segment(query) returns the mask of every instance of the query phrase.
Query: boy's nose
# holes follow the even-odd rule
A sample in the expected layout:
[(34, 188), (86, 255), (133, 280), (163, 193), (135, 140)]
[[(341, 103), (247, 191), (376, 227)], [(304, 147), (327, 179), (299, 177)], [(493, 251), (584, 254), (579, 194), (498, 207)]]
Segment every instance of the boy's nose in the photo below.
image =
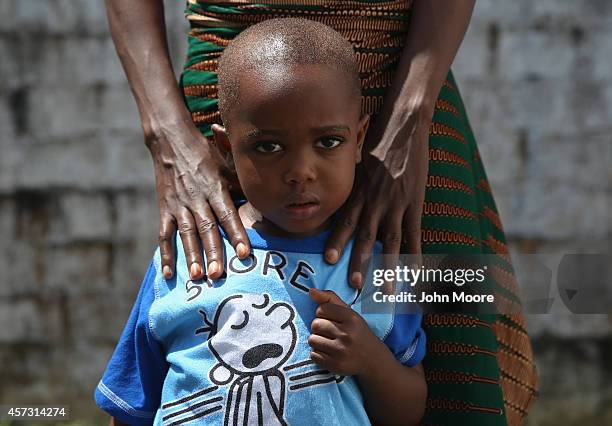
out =
[(316, 178), (316, 170), (314, 160), (311, 155), (302, 151), (302, 152), (295, 154), (291, 159), (285, 174), (285, 182), (289, 184), (299, 184), (314, 181)]

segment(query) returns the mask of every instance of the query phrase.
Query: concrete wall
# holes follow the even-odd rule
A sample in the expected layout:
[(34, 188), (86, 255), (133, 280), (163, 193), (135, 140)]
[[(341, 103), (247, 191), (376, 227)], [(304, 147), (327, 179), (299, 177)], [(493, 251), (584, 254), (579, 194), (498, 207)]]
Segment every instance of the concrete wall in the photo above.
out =
[[(88, 419), (99, 414), (92, 401), (92, 393), (124, 323), (156, 244), (158, 217), (150, 156), (144, 145), (136, 108), (108, 32), (103, 1), (91, 0), (42, 1), (38, 0), (0, 0), (0, 198), (0, 271), (0, 384), (0, 403), (20, 402), (69, 403), (77, 418)], [(169, 37), (178, 71), (184, 55), (185, 43), (183, 3), (168, 1)]]
[[(88, 419), (97, 414), (90, 397), (124, 323), (156, 242), (157, 214), (150, 157), (143, 144), (137, 112), (108, 34), (103, 2), (90, 0), (0, 0), (0, 129), (0, 325), (0, 404), (30, 402), (71, 404), (76, 418)], [(549, 253), (586, 252), (611, 252), (612, 112), (612, 86), (609, 59), (612, 54), (612, 4), (605, 0), (478, 0), (473, 22), (454, 66), (513, 250)], [(542, 396), (532, 412), (530, 424), (601, 424), (604, 416), (612, 417), (611, 323), (608, 316), (571, 316), (557, 304), (552, 307), (555, 314), (529, 317), (541, 379)], [(185, 53), (183, 2), (167, 1), (169, 36), (177, 70)]]
[[(612, 50), (612, 3), (604, 0), (560, 0), (520, 1), (478, 0), (473, 20), (454, 66), (511, 247), (515, 253), (541, 253), (540, 259), (553, 273), (553, 283), (557, 280), (556, 268), (562, 255), (568, 253), (612, 253), (612, 75), (610, 61)], [(541, 396), (530, 415), (530, 425), (597, 425), (612, 422), (612, 323), (610, 315), (573, 315), (565, 308), (554, 286), (550, 296), (556, 298), (549, 315), (529, 315), (528, 320), (541, 381)], [(607, 278), (609, 296), (612, 284), (609, 274)]]

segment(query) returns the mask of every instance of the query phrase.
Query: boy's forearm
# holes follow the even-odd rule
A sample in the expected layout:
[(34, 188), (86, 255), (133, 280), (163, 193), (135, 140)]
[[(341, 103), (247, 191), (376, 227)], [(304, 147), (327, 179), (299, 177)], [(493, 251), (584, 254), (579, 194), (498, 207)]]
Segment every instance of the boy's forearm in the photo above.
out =
[(190, 123), (191, 119), (182, 99), (173, 71), (167, 45), (164, 16), (163, 0), (106, 0), (108, 19), (111, 33), (118, 54), (125, 71), (139, 110), (146, 141), (151, 142), (167, 130), (171, 131)]
[(384, 346), (384, 351), (381, 350), (380, 359), (372, 360), (367, 372), (357, 377), (364, 399), (366, 409), (371, 420), (374, 424), (387, 425), (400, 425), (405, 426), (418, 424), (424, 415), (427, 392), (427, 387), (422, 366), (420, 365), (410, 368), (399, 363), (388, 349)]

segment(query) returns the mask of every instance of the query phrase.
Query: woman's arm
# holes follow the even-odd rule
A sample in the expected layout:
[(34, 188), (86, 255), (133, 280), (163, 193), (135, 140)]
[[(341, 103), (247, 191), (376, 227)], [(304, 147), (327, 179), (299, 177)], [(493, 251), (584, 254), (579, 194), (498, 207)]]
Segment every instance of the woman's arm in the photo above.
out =
[(409, 117), (416, 114), (421, 117), (418, 121), (425, 121), (428, 128), (434, 109), (436, 100), (467, 29), (476, 0), (414, 0), (409, 32), (393, 83), (385, 97), (384, 105), (378, 120), (382, 135), (380, 140), (371, 140), (375, 145), (372, 154), (387, 164), (393, 177), (399, 176), (405, 169), (408, 156), (400, 157), (394, 161), (389, 156), (394, 144), (401, 145), (407, 155), (413, 139), (399, 141), (393, 136), (398, 133), (400, 128), (410, 122)]
[(192, 278), (200, 278), (204, 274), (199, 239), (202, 241), (208, 264), (208, 273), (213, 278), (220, 276), (223, 270), (223, 242), (216, 226), (217, 220), (222, 224), (238, 254), (245, 258), (249, 252), (249, 244), (247, 236), (229, 194), (223, 161), (217, 151), (196, 128), (184, 103), (173, 72), (166, 40), (163, 0), (106, 0), (109, 25), (116, 49), (125, 71), (139, 110), (146, 144), (153, 157), (160, 217), (160, 228), (159, 239), (164, 277), (168, 278), (173, 275), (175, 266), (174, 239), (177, 224), (183, 243)]
[[(326, 259), (333, 264), (339, 259), (346, 244), (356, 229), (356, 241), (353, 247), (349, 275), (352, 285), (359, 287), (363, 281), (362, 260), (369, 257), (379, 229), (385, 253), (397, 256), (403, 241), (409, 253), (420, 254), (421, 218), (428, 167), (428, 143), (429, 129), (437, 97), (468, 26), (476, 0), (414, 0), (409, 32), (393, 82), (386, 95), (381, 112), (370, 125), (365, 144), (371, 155), (365, 155), (363, 176), (326, 246)], [(394, 264), (394, 256), (389, 256), (389, 263)]]

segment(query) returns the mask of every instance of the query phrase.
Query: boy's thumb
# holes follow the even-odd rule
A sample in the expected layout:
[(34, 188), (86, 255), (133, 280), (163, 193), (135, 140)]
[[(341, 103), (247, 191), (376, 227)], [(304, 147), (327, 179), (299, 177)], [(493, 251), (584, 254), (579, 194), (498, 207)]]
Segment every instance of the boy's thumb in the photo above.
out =
[(326, 303), (330, 303), (342, 306), (348, 306), (334, 291), (328, 290), (323, 291), (315, 288), (309, 288), (309, 294), (312, 299), (316, 303), (320, 305)]

